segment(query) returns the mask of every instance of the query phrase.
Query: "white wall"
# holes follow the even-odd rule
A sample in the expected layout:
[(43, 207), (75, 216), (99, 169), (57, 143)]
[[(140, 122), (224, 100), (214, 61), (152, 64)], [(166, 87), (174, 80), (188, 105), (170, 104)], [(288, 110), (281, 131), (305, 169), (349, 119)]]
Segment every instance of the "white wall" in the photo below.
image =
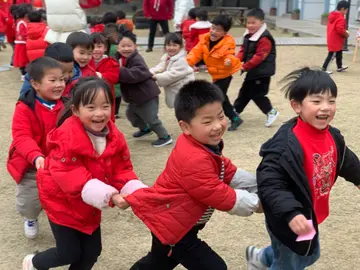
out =
[(303, 15), (302, 19), (306, 20), (313, 19), (320, 19), (320, 18), (324, 11), (324, 0), (303, 0), (303, 8), (302, 13), (303, 11)]
[(263, 11), (266, 13), (269, 13), (270, 9), (272, 6), (272, 1), (270, 0), (262, 0), (261, 3), (260, 8), (264, 10)]
[(286, 11), (287, 1), (285, 0), (279, 0), (278, 15), (279, 16), (280, 16), (286, 13)]

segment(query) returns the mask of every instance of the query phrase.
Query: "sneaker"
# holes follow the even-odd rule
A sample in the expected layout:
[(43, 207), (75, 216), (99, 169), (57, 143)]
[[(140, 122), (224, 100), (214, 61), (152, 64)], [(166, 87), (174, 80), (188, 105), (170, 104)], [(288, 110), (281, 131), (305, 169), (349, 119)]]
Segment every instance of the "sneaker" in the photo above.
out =
[(347, 70), (348, 68), (348, 66), (344, 66), (342, 67), (337, 69), (337, 72), (341, 72)]
[(162, 147), (167, 145), (172, 144), (173, 140), (172, 140), (171, 136), (166, 137), (168, 138), (160, 138), (157, 140), (151, 143), (153, 147)]
[(235, 131), (243, 122), (244, 121), (240, 118), (239, 118), (235, 120), (233, 120), (231, 121), (231, 125), (228, 129), (228, 131)]
[(149, 135), (152, 133), (152, 130), (151, 130), (148, 128), (144, 130), (140, 130), (132, 134), (134, 135), (131, 135), (135, 138), (139, 138), (144, 136)]
[(330, 75), (334, 73), (333, 72), (329, 70), (326, 70), (325, 72)]
[(147, 47), (146, 52), (152, 52), (154, 50), (152, 48), (148, 48)]
[(269, 127), (275, 122), (279, 115), (279, 112), (274, 109), (273, 109), (268, 113), (267, 120), (265, 126), (268, 127)]
[(37, 237), (39, 230), (37, 218), (36, 220), (26, 219), (25, 218), (24, 224), (24, 228), (25, 236), (30, 239), (33, 239)]
[(246, 248), (246, 258), (248, 266), (248, 270), (265, 270), (268, 268), (262, 264), (260, 260), (260, 257), (261, 249), (257, 248), (253, 246), (250, 246)]
[(25, 75), (21, 75), (21, 81), (24, 82), (25, 80)]
[(32, 260), (35, 255), (33, 254), (32, 254), (25, 256), (25, 257), (23, 261), (23, 265), (22, 269), (25, 270), (36, 270), (34, 266), (33, 265)]

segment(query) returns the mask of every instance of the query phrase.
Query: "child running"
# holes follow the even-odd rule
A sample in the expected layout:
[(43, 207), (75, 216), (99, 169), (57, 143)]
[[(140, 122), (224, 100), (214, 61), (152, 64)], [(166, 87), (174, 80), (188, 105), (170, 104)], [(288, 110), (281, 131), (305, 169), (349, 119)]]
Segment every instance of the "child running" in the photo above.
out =
[(129, 195), (136, 188), (145, 186), (138, 180), (131, 163), (129, 150), (123, 134), (116, 127), (110, 119), (113, 100), (110, 88), (104, 80), (94, 77), (88, 77), (78, 82), (66, 109), (57, 123), (57, 127), (48, 135), (48, 155), (43, 169), (38, 171), (37, 176), (40, 200), (49, 219), (51, 229), (56, 240), (56, 247), (39, 253), (25, 256), (23, 263), (23, 270), (48, 269), (66, 265), (70, 265), (70, 269), (78, 270), (92, 269), (102, 249), (100, 224), (101, 220), (101, 209), (116, 205), (121, 208), (127, 205), (120, 194), (125, 191)]
[(44, 166), (44, 158), (47, 156), (46, 139), (47, 134), (55, 127), (58, 116), (64, 105), (61, 99), (65, 86), (63, 72), (60, 65), (56, 60), (46, 57), (35, 59), (29, 66), (28, 72), (32, 88), (22, 95), (21, 95), (15, 109), (12, 125), (12, 136), (13, 140), (10, 147), (7, 163), (7, 169), (10, 174), (17, 183), (16, 190), (16, 209), (24, 219), (24, 224), (25, 236), (29, 238), (35, 238), (38, 234), (38, 217), (42, 209), (38, 197), (38, 191), (35, 174), (38, 169)]
[(174, 108), (174, 104), (175, 98), (181, 87), (190, 81), (195, 80), (194, 71), (188, 64), (186, 60), (186, 54), (183, 48), (183, 39), (179, 34), (175, 33), (169, 33), (165, 39), (165, 48), (166, 54), (163, 55), (159, 64), (150, 70), (151, 73), (154, 74), (153, 79), (157, 82), (159, 86), (164, 87), (165, 93), (165, 102), (169, 108)]
[[(329, 200), (330, 192), (338, 176), (342, 177), (360, 188), (360, 163), (358, 157), (348, 148), (340, 131), (330, 126), (336, 111), (336, 102), (338, 91), (336, 84), (325, 72), (304, 68), (292, 72), (284, 79), (288, 83), (283, 90), (293, 109), (298, 116), (284, 124), (273, 137), (261, 147), (260, 154), (263, 158), (257, 170), (257, 179), (260, 199), (263, 206), (271, 242), (271, 246), (261, 250), (254, 247), (248, 247), (246, 253), (249, 269), (264, 269), (276, 270), (280, 269), (293, 270), (303, 270), (317, 261), (320, 255), (319, 234), (319, 225), (329, 216)], [(311, 234), (306, 238), (299, 241), (297, 237)]]
[(240, 70), (241, 66), (240, 60), (235, 57), (235, 53), (236, 43), (234, 38), (228, 34), (232, 24), (231, 19), (225, 15), (219, 15), (212, 21), (212, 25), (209, 33), (202, 35), (199, 42), (191, 51), (187, 56), (187, 60), (190, 66), (194, 66), (203, 59), (213, 80), (213, 83), (217, 85), (222, 91), (224, 95), (224, 101), (223, 106), (225, 115), (230, 119), (231, 125), (228, 129), (228, 131), (234, 131), (241, 125), (242, 121), (238, 116), (230, 102), (227, 93), (229, 87), (232, 79), (233, 74)]
[(121, 87), (121, 92), (125, 101), (129, 103), (126, 114), (133, 127), (140, 129), (132, 135), (135, 138), (139, 138), (151, 134), (153, 130), (159, 138), (155, 141), (151, 143), (153, 147), (160, 147), (172, 144), (173, 141), (171, 137), (163, 126), (162, 123), (158, 117), (160, 89), (152, 78), (153, 75), (148, 68), (143, 58), (138, 52), (136, 48), (136, 35), (126, 29), (119, 37), (118, 51), (117, 58), (120, 64), (120, 73), (119, 80)]
[(237, 215), (248, 216), (259, 209), (259, 199), (255, 193), (257, 190), (255, 177), (243, 170), (236, 168), (229, 159), (222, 155), (224, 144), (222, 138), (226, 128), (226, 121), (222, 105), (224, 98), (221, 90), (215, 85), (206, 81), (194, 81), (183, 86), (176, 98), (175, 105), (175, 113), (182, 131), (163, 171), (152, 187), (139, 190), (124, 198), (132, 208), (134, 212), (148, 227), (152, 233), (152, 243), (151, 252), (132, 266), (130, 270), (171, 270), (181, 263), (186, 269), (207, 270), (223, 270), (227, 269), (226, 263), (214, 250), (198, 237), (199, 231), (203, 229), (211, 217), (215, 209)]

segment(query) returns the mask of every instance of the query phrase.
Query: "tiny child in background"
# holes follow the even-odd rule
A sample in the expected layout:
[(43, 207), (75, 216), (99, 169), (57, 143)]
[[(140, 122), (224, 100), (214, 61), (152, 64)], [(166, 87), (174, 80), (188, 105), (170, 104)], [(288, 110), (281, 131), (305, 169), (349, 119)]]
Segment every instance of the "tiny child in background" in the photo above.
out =
[(161, 147), (172, 143), (173, 141), (171, 137), (163, 126), (162, 121), (158, 118), (159, 104), (159, 98), (160, 90), (159, 88), (153, 79), (153, 74), (151, 73), (142, 56), (138, 53), (136, 45), (136, 37), (132, 32), (125, 30), (119, 37), (118, 51), (117, 58), (120, 64), (120, 70), (119, 83), (120, 81), (122, 95), (125, 101), (129, 103), (126, 113), (128, 120), (131, 122), (132, 126), (140, 129), (132, 135), (135, 138), (139, 138), (150, 134), (154, 131), (158, 137), (157, 141), (152, 142), (152, 147)]
[(343, 66), (342, 60), (343, 56), (343, 48), (345, 39), (349, 37), (349, 33), (346, 28), (346, 21), (344, 17), (347, 15), (350, 6), (348, 1), (340, 1), (337, 5), (336, 10), (330, 13), (328, 18), (327, 31), (327, 37), (328, 55), (324, 62), (323, 66), (323, 70), (332, 75), (332, 71), (328, 70), (327, 69), (330, 63), (333, 59), (336, 55), (337, 72), (341, 72), (349, 68), (347, 66)]
[(175, 98), (181, 87), (190, 81), (195, 80), (194, 71), (189, 65), (186, 60), (186, 54), (183, 48), (183, 39), (179, 34), (175, 33), (168, 33), (165, 38), (165, 43), (164, 45), (166, 53), (162, 57), (160, 63), (156, 66), (150, 69), (150, 73), (154, 74), (153, 79), (157, 82), (160, 87), (164, 87), (165, 93), (165, 102), (169, 108), (174, 108)]
[(339, 130), (330, 126), (336, 112), (337, 86), (328, 74), (322, 71), (305, 68), (291, 72), (283, 81), (288, 83), (283, 90), (297, 116), (283, 125), (272, 138), (262, 145), (260, 152), (262, 160), (257, 170), (258, 193), (264, 210), (267, 226), (271, 241), (271, 246), (261, 250), (252, 246), (247, 248), (246, 253), (249, 269), (271, 269), (302, 270), (316, 262), (320, 255), (319, 232), (319, 226), (329, 215), (329, 199), (331, 190), (338, 176), (342, 177), (360, 188), (360, 163), (358, 158), (347, 146)]
[(203, 9), (197, 8), (195, 12), (196, 20), (196, 22), (189, 27), (190, 31), (190, 35), (191, 49), (197, 45), (200, 39), (200, 35), (204, 34), (209, 33), (212, 23), (208, 21), (208, 13), (207, 11)]
[(103, 24), (106, 25), (110, 23), (116, 23), (117, 21), (117, 14), (114, 12), (110, 11), (108, 12), (107, 12), (103, 15), (102, 20)]
[(237, 98), (234, 103), (234, 107), (237, 113), (241, 114), (250, 101), (253, 100), (254, 102), (267, 117), (267, 120), (265, 126), (267, 127), (271, 126), (278, 117), (279, 112), (273, 108), (271, 103), (267, 95), (269, 91), (271, 76), (275, 75), (276, 65), (276, 46), (275, 41), (271, 34), (267, 29), (266, 23), (264, 23), (265, 15), (263, 10), (257, 8), (249, 11), (247, 15), (247, 21), (246, 25), (247, 29), (244, 34), (244, 41), (237, 56), (243, 63), (242, 72), (247, 72), (246, 77), (240, 90)]
[(90, 19), (90, 33), (98, 32), (101, 33), (104, 31), (104, 26), (103, 22), (102, 17), (98, 16), (92, 16)]
[(49, 132), (56, 126), (56, 122), (59, 114), (63, 110), (64, 105), (61, 99), (65, 86), (63, 74), (60, 64), (56, 60), (46, 57), (35, 59), (28, 67), (28, 73), (31, 85), (31, 89), (22, 95), (16, 105), (12, 125), (12, 136), (13, 140), (11, 144), (7, 161), (7, 169), (9, 173), (17, 183), (16, 190), (16, 209), (24, 219), (24, 226), (25, 236), (32, 239), (38, 235), (38, 217), (42, 209), (39, 199), (36, 179), (35, 175), (37, 170), (44, 166), (44, 159), (47, 155), (46, 138)]
[(235, 55), (236, 42), (232, 36), (228, 34), (232, 24), (231, 18), (225, 15), (219, 15), (212, 21), (212, 25), (209, 33), (202, 35), (199, 42), (191, 51), (187, 56), (187, 60), (190, 66), (194, 66), (203, 59), (213, 80), (213, 83), (217, 85), (222, 91), (224, 95), (224, 99), (223, 106), (225, 114), (231, 121), (231, 126), (227, 129), (230, 131), (234, 131), (240, 126), (242, 122), (235, 111), (228, 98), (227, 93), (229, 87), (232, 79), (232, 75), (240, 70), (241, 66), (241, 62)]
[(185, 49), (188, 54), (192, 48), (191, 36), (191, 32), (190, 27), (192, 24), (196, 23), (196, 12), (197, 8), (193, 8), (189, 10), (188, 14), (187, 19), (184, 20), (181, 25), (181, 29), (182, 35), (185, 41)]
[(126, 18), (126, 13), (124, 11), (120, 10), (118, 10), (117, 12), (116, 10), (117, 18), (116, 24), (119, 25), (125, 25), (125, 26), (129, 31), (133, 32), (134, 26), (133, 22), (131, 20), (127, 19)]
[(224, 98), (221, 90), (215, 85), (209, 82), (197, 80), (184, 85), (175, 99), (175, 114), (182, 132), (178, 139), (176, 144), (170, 155), (165, 168), (152, 187), (139, 190), (124, 198), (129, 204), (134, 212), (147, 226), (150, 230), (152, 235), (152, 244), (150, 252), (132, 266), (130, 270), (171, 270), (181, 263), (186, 269), (207, 270), (226, 270), (227, 266), (223, 259), (205, 242), (200, 239), (198, 234), (207, 224), (216, 209), (233, 215), (248, 216), (261, 209), (257, 192), (256, 178), (244, 170), (236, 168), (229, 159), (222, 155), (224, 145), (223, 138), (227, 123), (222, 106)]
[(74, 89), (73, 94), (57, 124), (57, 127), (48, 135), (48, 155), (42, 170), (38, 170), (37, 177), (39, 189), (39, 197), (49, 220), (50, 226), (56, 241), (56, 247), (36, 254), (27, 255), (23, 261), (23, 270), (44, 269), (50, 269), (60, 266), (70, 265), (70, 269), (92, 269), (102, 249), (100, 223), (101, 225), (101, 210), (115, 206), (123, 209), (127, 204), (122, 197), (121, 193), (130, 194), (135, 190), (146, 186), (139, 181), (134, 171), (130, 158), (130, 153), (124, 136), (110, 119), (113, 100), (111, 90), (104, 80), (94, 77), (89, 77), (80, 79)]
[(94, 45), (93, 56), (98, 76), (106, 81), (110, 87), (113, 96), (114, 102), (112, 102), (113, 107), (112, 108), (111, 120), (115, 122), (115, 93), (114, 84), (118, 83), (120, 70), (119, 69), (120, 67), (118, 62), (113, 58), (108, 56), (107, 54), (109, 50), (109, 42), (103, 34), (99, 33), (92, 33), (91, 36)]

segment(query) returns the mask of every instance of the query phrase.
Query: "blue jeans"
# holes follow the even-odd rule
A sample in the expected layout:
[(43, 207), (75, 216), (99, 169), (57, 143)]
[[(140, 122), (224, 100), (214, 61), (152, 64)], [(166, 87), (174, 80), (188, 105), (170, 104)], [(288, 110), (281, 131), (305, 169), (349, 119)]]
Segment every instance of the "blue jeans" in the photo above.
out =
[(313, 255), (309, 256), (301, 256), (293, 252), (293, 251), (283, 244), (269, 232), (271, 240), (271, 245), (262, 250), (262, 252), (260, 256), (260, 260), (262, 264), (269, 268), (269, 270), (303, 270), (307, 267), (315, 263), (319, 259), (320, 255), (320, 246), (319, 241), (315, 243), (316, 246)]

